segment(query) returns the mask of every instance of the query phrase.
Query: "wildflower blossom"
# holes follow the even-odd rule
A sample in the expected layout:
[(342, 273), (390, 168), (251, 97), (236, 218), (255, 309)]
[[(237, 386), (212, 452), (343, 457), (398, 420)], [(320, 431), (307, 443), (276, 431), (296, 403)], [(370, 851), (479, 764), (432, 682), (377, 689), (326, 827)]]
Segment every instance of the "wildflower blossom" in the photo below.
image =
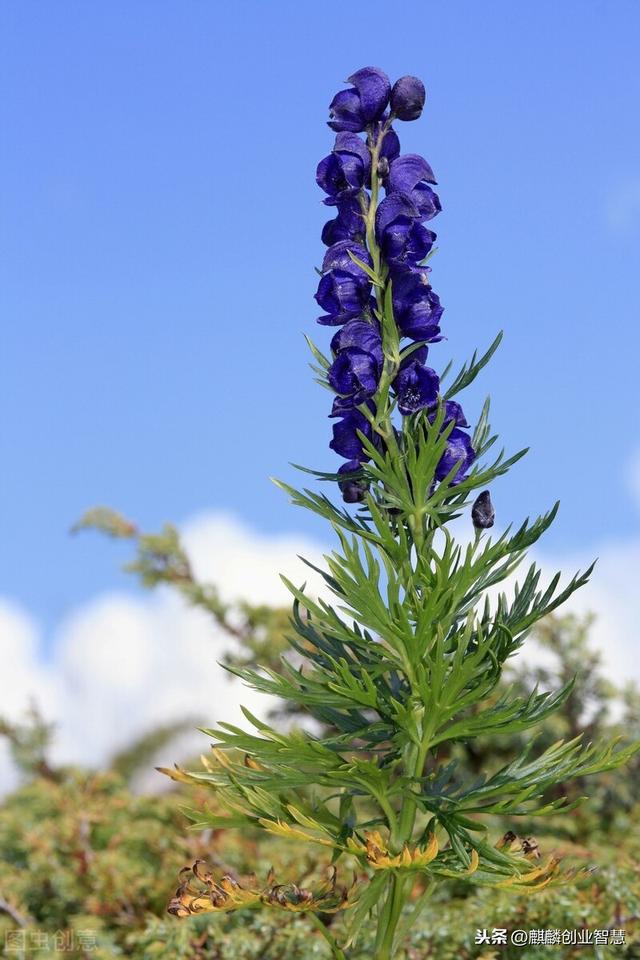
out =
[(336, 131), (362, 132), (369, 123), (380, 118), (388, 104), (391, 91), (391, 87), (388, 76), (379, 68), (365, 67), (355, 72), (347, 81), (353, 85), (350, 89), (338, 92), (330, 104), (330, 117), (329, 126)]
[(392, 114), (402, 120), (409, 121), (417, 119), (422, 113), (426, 97), (426, 93), (423, 83), (419, 78), (412, 76), (403, 76), (394, 83), (390, 97)]

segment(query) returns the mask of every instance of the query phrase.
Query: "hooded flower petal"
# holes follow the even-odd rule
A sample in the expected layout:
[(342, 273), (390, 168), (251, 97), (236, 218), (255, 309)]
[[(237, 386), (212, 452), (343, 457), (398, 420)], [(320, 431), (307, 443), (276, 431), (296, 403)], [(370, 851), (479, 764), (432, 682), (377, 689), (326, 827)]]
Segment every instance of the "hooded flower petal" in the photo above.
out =
[(346, 200), (337, 204), (338, 214), (336, 218), (327, 222), (323, 229), (321, 237), (323, 242), (329, 246), (343, 240), (349, 240), (357, 243), (365, 240), (365, 227), (363, 215), (359, 200), (353, 196)]
[(379, 374), (379, 365), (377, 359), (370, 353), (355, 347), (347, 347), (338, 354), (329, 368), (328, 373), (328, 379), (331, 386), (337, 393), (353, 397), (354, 403), (359, 404), (374, 394), (378, 386)]
[(444, 405), (445, 411), (445, 425), (452, 420), (454, 420), (456, 427), (469, 428), (470, 424), (468, 422), (461, 406), (457, 401), (446, 401)]
[(353, 409), (346, 412), (344, 416), (333, 425), (333, 438), (329, 445), (335, 452), (347, 459), (361, 462), (369, 458), (363, 449), (362, 442), (357, 435), (358, 430), (371, 440), (372, 429), (368, 420), (360, 411)]
[(406, 154), (395, 159), (391, 165), (389, 177), (389, 184), (391, 192), (411, 193), (418, 183), (422, 181), (432, 184), (437, 184), (431, 167), (423, 157), (417, 154)]
[(394, 83), (391, 93), (391, 112), (401, 120), (410, 121), (419, 118), (423, 109), (426, 97), (426, 92), (422, 81), (416, 77), (408, 75), (400, 78)]
[(331, 348), (335, 356), (347, 348), (354, 347), (367, 352), (374, 356), (381, 368), (383, 360), (382, 343), (378, 326), (366, 321), (356, 320), (351, 320), (336, 333), (331, 341)]
[(443, 312), (443, 308), (437, 295), (430, 287), (423, 298), (408, 308), (399, 324), (402, 335), (417, 341), (436, 342), (442, 339), (440, 331), (439, 320)]
[(380, 204), (376, 212), (376, 233), (383, 257), (388, 262), (405, 262), (415, 264), (424, 258), (432, 247), (436, 237), (434, 233), (423, 226), (419, 221), (422, 216), (409, 196), (404, 194), (389, 194)]
[(325, 325), (337, 325), (361, 314), (369, 302), (371, 283), (367, 275), (351, 258), (350, 253), (370, 265), (372, 261), (366, 249), (353, 241), (344, 240), (334, 244), (326, 251), (322, 266), (323, 272), (315, 298), (320, 306), (327, 311), (327, 315), (319, 318), (318, 322)]
[(428, 354), (428, 348), (426, 345), (422, 345), (411, 350), (412, 351), (401, 358), (400, 365), (400, 370), (401, 370), (413, 363), (417, 362), (421, 364), (425, 364)]
[(336, 205), (356, 196), (365, 184), (368, 174), (368, 168), (364, 167), (360, 158), (352, 153), (331, 153), (318, 164), (316, 175), (316, 182), (328, 195), (323, 202), (327, 205)]
[(365, 499), (368, 486), (366, 479), (358, 476), (358, 472), (361, 468), (361, 463), (357, 460), (350, 460), (345, 463), (339, 468), (338, 472), (343, 478), (337, 482), (342, 493), (344, 502), (349, 503), (354, 503), (361, 502)]
[(317, 319), (321, 325), (339, 325), (361, 314), (369, 299), (369, 284), (350, 273), (340, 270), (332, 270), (321, 277), (315, 299), (326, 314)]
[(391, 85), (387, 74), (379, 68), (373, 67), (365, 67), (357, 71), (347, 79), (355, 87), (360, 98), (361, 110), (366, 123), (379, 119), (388, 105), (391, 89)]
[(437, 194), (427, 185), (436, 183), (432, 169), (425, 159), (416, 154), (407, 154), (397, 158), (391, 163), (386, 185), (387, 193), (403, 193), (409, 196), (420, 213), (420, 219), (429, 220), (442, 210)]
[(347, 81), (354, 85), (350, 89), (341, 91), (334, 97), (329, 107), (330, 113), (329, 126), (336, 131), (360, 132), (371, 122), (381, 117), (388, 103), (391, 89), (389, 78), (381, 69), (373, 67), (365, 67), (355, 72)]
[(408, 221), (421, 219), (419, 212), (408, 194), (394, 193), (388, 195), (380, 203), (376, 211), (375, 223), (378, 240), (380, 240), (386, 230), (397, 220), (402, 218)]
[(435, 476), (437, 480), (443, 480), (457, 464), (457, 469), (453, 476), (452, 484), (456, 484), (464, 480), (470, 467), (475, 459), (475, 455), (470, 438), (466, 433), (456, 427), (451, 432), (447, 440), (447, 447), (436, 469)]
[(380, 150), (380, 157), (386, 159), (390, 165), (399, 155), (400, 153), (400, 141), (395, 131), (391, 128), (385, 133)]
[(438, 297), (431, 288), (428, 277), (429, 271), (424, 267), (405, 267), (393, 271), (392, 299), (395, 318), (402, 335), (416, 340), (437, 341), (440, 337), (439, 321), (443, 311)]
[(323, 259), (322, 268), (323, 273), (336, 269), (346, 272), (370, 282), (367, 276), (361, 268), (355, 264), (349, 253), (350, 252), (358, 259), (372, 267), (372, 260), (366, 248), (356, 242), (345, 240), (336, 243), (327, 250)]
[(348, 132), (339, 132), (336, 137), (333, 152), (337, 154), (343, 154), (353, 156), (360, 160), (366, 176), (369, 174), (371, 165), (371, 155), (369, 149), (364, 141), (354, 133)]
[(354, 88), (339, 91), (332, 100), (329, 108), (331, 120), (327, 124), (335, 131), (345, 131), (358, 132), (364, 130), (366, 122), (363, 116), (359, 94)]
[(343, 417), (354, 409), (355, 405), (352, 397), (342, 396), (336, 396), (333, 401), (331, 412), (328, 416), (331, 418), (339, 417)]
[(393, 384), (398, 401), (398, 408), (403, 415), (408, 415), (430, 406), (437, 401), (439, 386), (439, 379), (435, 371), (423, 365), (416, 360), (401, 368), (395, 379)]

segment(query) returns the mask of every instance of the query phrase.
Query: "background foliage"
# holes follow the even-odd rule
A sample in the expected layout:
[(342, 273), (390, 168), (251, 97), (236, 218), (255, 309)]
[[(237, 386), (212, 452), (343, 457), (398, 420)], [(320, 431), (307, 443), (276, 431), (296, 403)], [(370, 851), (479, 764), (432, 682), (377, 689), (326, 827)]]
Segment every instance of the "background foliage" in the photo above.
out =
[[(66, 952), (70, 956), (221, 960), (307, 960), (329, 957), (327, 945), (306, 919), (269, 911), (198, 917), (177, 921), (165, 913), (180, 868), (200, 857), (233, 873), (265, 875), (272, 865), (279, 876), (297, 878), (317, 872), (317, 865), (298, 844), (251, 831), (190, 831), (183, 810), (186, 798), (179, 783), (162, 796), (135, 795), (128, 781), (185, 725), (152, 731), (114, 759), (104, 772), (53, 768), (46, 750), (55, 731), (33, 709), (26, 718), (2, 718), (0, 727), (26, 780), (0, 807), (0, 940), (10, 931), (90, 930), (96, 939), (91, 949)], [(576, 864), (597, 866), (597, 871), (577, 885), (523, 896), (489, 890), (471, 891), (455, 881), (440, 888), (410, 939), (410, 960), (524, 956), (521, 948), (474, 945), (477, 928), (627, 928), (627, 946), (603, 949), (596, 956), (640, 957), (640, 883), (640, 840), (638, 836), (640, 764), (637, 755), (625, 769), (611, 771), (589, 783), (590, 803), (544, 821), (543, 833), (536, 823), (536, 839), (544, 855), (557, 852)], [(545, 651), (544, 666), (510, 668), (501, 682), (527, 693), (538, 682), (544, 689), (576, 676), (574, 689), (559, 711), (540, 725), (540, 747), (584, 729), (590, 739), (621, 737), (628, 743), (640, 733), (640, 691), (634, 686), (618, 691), (603, 677), (600, 655), (589, 646), (589, 619), (551, 617), (539, 624), (534, 636)], [(170, 583), (229, 628), (231, 664), (262, 662), (278, 670), (286, 621), (285, 611), (223, 604), (214, 587), (195, 584), (175, 531), (168, 527), (160, 536), (148, 537), (130, 529), (139, 549), (133, 568), (147, 584)], [(490, 771), (522, 748), (521, 733), (453, 747), (468, 772)], [(527, 958), (584, 956), (577, 947), (527, 947)], [(88, 518), (114, 534), (114, 514)], [(197, 808), (205, 803), (205, 793), (188, 791), (188, 807)], [(372, 953), (366, 934), (355, 956), (363, 960)], [(53, 947), (26, 951), (23, 956), (56, 956)], [(496, 836), (513, 826), (508, 820), (493, 819)], [(519, 833), (526, 836), (529, 824), (518, 824)]]

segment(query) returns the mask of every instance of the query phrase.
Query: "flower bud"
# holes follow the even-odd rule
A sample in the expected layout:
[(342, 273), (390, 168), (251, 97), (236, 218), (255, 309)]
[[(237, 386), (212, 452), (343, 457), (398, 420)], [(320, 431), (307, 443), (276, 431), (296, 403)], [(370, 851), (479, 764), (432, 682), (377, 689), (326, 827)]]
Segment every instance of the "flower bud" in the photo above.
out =
[(472, 518), (473, 524), (476, 529), (487, 529), (493, 526), (495, 518), (495, 511), (491, 499), (489, 490), (485, 490), (479, 494), (474, 503), (472, 509)]
[(381, 156), (378, 161), (377, 168), (377, 172), (378, 176), (382, 179), (386, 178), (389, 172), (389, 161), (385, 156)]
[(344, 478), (337, 482), (343, 496), (343, 500), (347, 503), (356, 503), (364, 501), (368, 487), (368, 483), (360, 477), (356, 476), (361, 467), (360, 461), (354, 460), (350, 460), (339, 468), (338, 473), (343, 475)]
[(425, 102), (426, 94), (423, 83), (417, 78), (413, 76), (403, 76), (395, 82), (391, 92), (391, 112), (400, 119), (406, 121), (414, 120), (420, 117)]

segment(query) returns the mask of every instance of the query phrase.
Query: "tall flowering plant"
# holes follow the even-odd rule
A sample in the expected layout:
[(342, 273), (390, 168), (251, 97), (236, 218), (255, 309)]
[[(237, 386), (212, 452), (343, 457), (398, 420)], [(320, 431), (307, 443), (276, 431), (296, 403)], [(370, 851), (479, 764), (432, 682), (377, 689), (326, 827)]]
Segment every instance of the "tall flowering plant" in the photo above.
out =
[[(494, 511), (488, 487), (523, 455), (488, 457), (493, 444), (486, 402), (472, 431), (458, 398), (492, 356), (499, 340), (452, 376), (427, 364), (441, 336), (442, 306), (431, 285), (430, 259), (437, 235), (427, 226), (441, 210), (433, 171), (423, 156), (402, 153), (394, 123), (419, 119), (426, 98), (423, 83), (405, 75), (392, 85), (383, 70), (367, 67), (357, 71), (331, 102), (329, 125), (336, 135), (332, 150), (318, 165), (316, 180), (335, 214), (321, 232), (326, 246), (316, 298), (323, 312), (318, 323), (334, 329), (328, 356), (309, 339), (318, 380), (333, 393), (331, 447), (344, 461), (335, 473), (309, 471), (339, 489), (342, 503), (321, 492), (280, 484), (294, 502), (323, 516), (339, 541), (320, 572), (332, 601), (309, 595), (303, 586), (286, 581), (293, 597), (291, 652), (279, 671), (236, 669), (251, 687), (305, 709), (318, 726), (279, 731), (244, 711), (253, 733), (224, 723), (208, 732), (217, 742), (203, 772), (167, 771), (173, 778), (211, 785), (220, 812), (195, 813), (200, 824), (223, 828), (257, 827), (324, 852), (331, 865), (327, 879), (317, 884), (218, 876), (201, 863), (186, 869), (170, 909), (176, 916), (261, 906), (306, 912), (327, 939), (336, 958), (345, 958), (364, 924), (374, 925), (376, 960), (400, 956), (407, 935), (435, 885), (448, 878), (522, 892), (570, 880), (556, 858), (542, 859), (537, 844), (511, 830), (501, 838), (489, 836), (487, 817), (539, 817), (571, 808), (557, 785), (621, 765), (635, 749), (583, 744), (580, 737), (536, 753), (533, 738), (525, 755), (474, 780), (465, 779), (449, 758), (452, 744), (531, 729), (566, 700), (572, 683), (554, 692), (494, 695), (504, 664), (520, 647), (534, 624), (557, 607), (589, 578), (590, 569), (560, 588), (558, 574), (543, 588), (535, 563), (528, 567), (511, 596), (487, 592), (509, 578), (553, 519), (557, 510), (492, 538)], [(469, 516), (469, 540), (456, 543), (450, 521)], [(327, 917), (340, 909), (348, 912), (340, 944)], [(337, 871), (355, 882), (338, 884)]]

